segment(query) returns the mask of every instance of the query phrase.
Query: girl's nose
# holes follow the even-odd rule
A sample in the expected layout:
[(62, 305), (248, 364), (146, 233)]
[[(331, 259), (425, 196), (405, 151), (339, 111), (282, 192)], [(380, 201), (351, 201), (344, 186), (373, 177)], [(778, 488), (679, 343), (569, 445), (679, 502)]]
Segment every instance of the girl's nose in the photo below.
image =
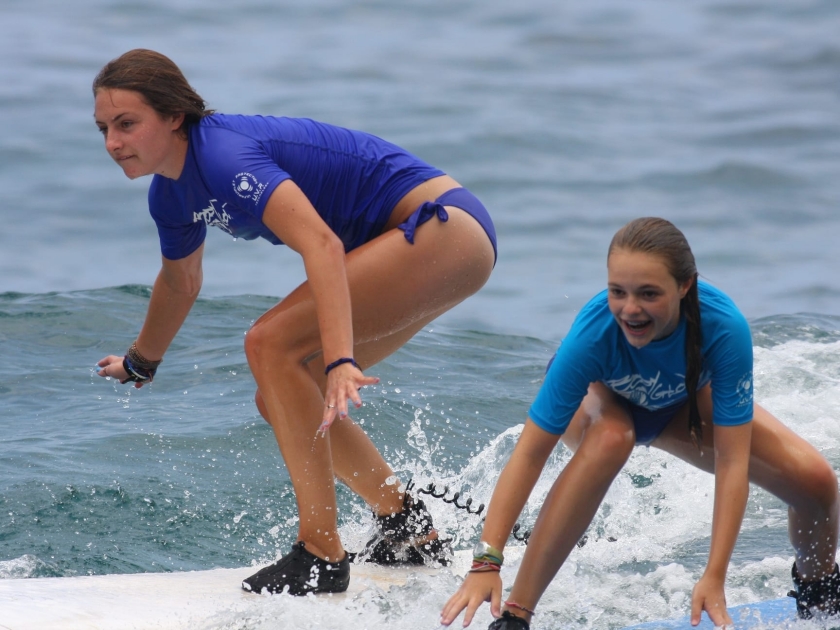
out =
[(633, 297), (629, 296), (625, 302), (624, 309), (625, 313), (631, 314), (635, 314), (641, 312), (641, 308), (637, 300)]
[(106, 149), (110, 154), (119, 147), (120, 143), (117, 135), (109, 130), (110, 131), (106, 131), (105, 138), (105, 143)]

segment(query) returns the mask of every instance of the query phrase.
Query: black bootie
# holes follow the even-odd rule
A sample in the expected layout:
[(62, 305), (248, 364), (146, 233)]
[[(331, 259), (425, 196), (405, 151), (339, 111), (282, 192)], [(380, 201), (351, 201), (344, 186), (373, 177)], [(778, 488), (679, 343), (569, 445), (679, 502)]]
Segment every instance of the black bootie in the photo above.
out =
[(840, 569), (836, 563), (832, 574), (816, 580), (805, 581), (801, 579), (794, 561), (791, 572), (795, 590), (789, 592), (788, 596), (795, 598), (799, 619), (812, 619), (816, 613), (821, 616), (834, 616), (840, 614)]
[(264, 591), (273, 594), (286, 592), (292, 595), (304, 595), (308, 593), (336, 593), (346, 591), (349, 585), (350, 575), (350, 556), (346, 553), (344, 560), (337, 562), (329, 562), (318, 557), (306, 550), (304, 540), (292, 545), (292, 551), (273, 564), (262, 569), (242, 582), (242, 589), (260, 594)]
[(524, 619), (511, 614), (509, 611), (504, 611), (501, 616), (493, 621), (488, 628), (488, 630), (529, 630), (530, 627), (528, 622)]
[(401, 512), (376, 518), (377, 533), (367, 544), (365, 548), (358, 556), (365, 561), (384, 565), (405, 564), (420, 565), (429, 564), (448, 565), (451, 561), (452, 551), (448, 540), (435, 539), (421, 544), (416, 544), (412, 541), (428, 536), (434, 529), (431, 516), (422, 500), (414, 500), (407, 492), (404, 496), (403, 508)]

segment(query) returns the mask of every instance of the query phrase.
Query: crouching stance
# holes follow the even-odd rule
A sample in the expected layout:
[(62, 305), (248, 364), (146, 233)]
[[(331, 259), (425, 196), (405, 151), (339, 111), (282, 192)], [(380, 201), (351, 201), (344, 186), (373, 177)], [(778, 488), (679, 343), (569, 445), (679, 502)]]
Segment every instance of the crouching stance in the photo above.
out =
[[(527, 629), (540, 597), (587, 528), (611, 484), (638, 443), (655, 446), (715, 475), (715, 493), (710, 550), (706, 569), (692, 591), (691, 622), (697, 625), (704, 609), (717, 627), (731, 622), (724, 595), (725, 575), (745, 511), (749, 481), (764, 488), (789, 505), (789, 533), (796, 557), (792, 568), (798, 614), (805, 619), (817, 612), (840, 614), (840, 575), (835, 561), (838, 521), (838, 484), (832, 468), (814, 448), (753, 401), (751, 336), (747, 322), (727, 295), (698, 279), (694, 258), (682, 233), (665, 219), (645, 218), (630, 222), (615, 235), (608, 251), (608, 286), (582, 309), (551, 363), (515, 448), (494, 490), (471, 572), (442, 610), (442, 624), (449, 625), (466, 608), (464, 625), (468, 625), (481, 602), (490, 601), (494, 630)], [(505, 543), (552, 449), (561, 438), (574, 454), (551, 488), (541, 509), (508, 600), (501, 609), (502, 584), (499, 575)]]
[(106, 64), (94, 81), (95, 119), (110, 155), (130, 179), (153, 174), (148, 202), (160, 236), (162, 262), (141, 332), (125, 356), (110, 355), (99, 361), (100, 374), (140, 386), (152, 380), (165, 353), (195, 301), (202, 282), (202, 255), (208, 225), (247, 240), (261, 237), (276, 245), (286, 244), (302, 256), (307, 280), (257, 320), (246, 336), (245, 352), (257, 386), (256, 405), (273, 429), (295, 491), (300, 520), (297, 540), (290, 554), (245, 581), (242, 587), (254, 591), (302, 593), (345, 591), (349, 581), (349, 558), (337, 534), (336, 476), (373, 507), (379, 530), (364, 552), (365, 559), (383, 563), (445, 561), (446, 552), (422, 503), (405, 494), (399, 483), (386, 483), (394, 474), (363, 430), (348, 417), (348, 402), (361, 406), (360, 388), (379, 382), (362, 372), (397, 350), (430, 321), (482, 288), (495, 263), (496, 240), (492, 221), (481, 202), (451, 177), (400, 148), (372, 135), (306, 119), (217, 114), (208, 109), (171, 59), (150, 50), (133, 50)]

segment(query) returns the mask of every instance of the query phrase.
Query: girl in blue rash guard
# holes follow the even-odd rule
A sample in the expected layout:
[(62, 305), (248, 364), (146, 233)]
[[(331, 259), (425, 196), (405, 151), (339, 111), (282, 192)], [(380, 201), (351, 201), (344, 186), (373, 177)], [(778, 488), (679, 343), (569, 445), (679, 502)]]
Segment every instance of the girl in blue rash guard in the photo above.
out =
[[(441, 622), (447, 626), (465, 609), (465, 627), (482, 601), (491, 601), (492, 630), (527, 629), (538, 600), (592, 520), (610, 485), (638, 443), (658, 447), (716, 476), (711, 546), (706, 570), (693, 589), (690, 621), (697, 626), (704, 609), (717, 627), (733, 623), (725, 608), (724, 585), (727, 567), (743, 517), (750, 480), (789, 504), (789, 532), (796, 556), (792, 571), (799, 616), (840, 613), (840, 576), (835, 560), (838, 526), (838, 484), (832, 467), (816, 450), (752, 400), (752, 344), (748, 324), (727, 295), (698, 279), (693, 255), (681, 231), (664, 219), (642, 218), (631, 222), (616, 233), (608, 250), (608, 286), (581, 310), (550, 365), (516, 446), (494, 490), (470, 573), (442, 610)], [(551, 451), (560, 439), (575, 453), (546, 496), (503, 613), (499, 573), (504, 545)]]
[(99, 374), (140, 386), (150, 381), (197, 297), (202, 281), (202, 256), (207, 226), (216, 226), (237, 237), (286, 244), (302, 255), (307, 280), (255, 322), (245, 338), (245, 354), (257, 384), (256, 407), (273, 429), (294, 486), (300, 518), (298, 537), (290, 553), (243, 582), (243, 589), (259, 592), (339, 592), (347, 589), (351, 562), (337, 534), (335, 476), (372, 505), (379, 531), (362, 553), (367, 560), (381, 563), (447, 561), (447, 550), (437, 535), (425, 506), (389, 480), (394, 474), (365, 433), (348, 418), (348, 400), (360, 407), (359, 388), (379, 381), (361, 373), (398, 349), (426, 324), (482, 287), (494, 267), (496, 250), (494, 226), (481, 202), (452, 178), (396, 146), (371, 135), (304, 119), (220, 115), (209, 110), (171, 59), (150, 50), (133, 50), (106, 64), (94, 81), (95, 119), (110, 155), (130, 178), (153, 174), (148, 203), (160, 237), (162, 262), (141, 332), (124, 356), (111, 355), (99, 361)]

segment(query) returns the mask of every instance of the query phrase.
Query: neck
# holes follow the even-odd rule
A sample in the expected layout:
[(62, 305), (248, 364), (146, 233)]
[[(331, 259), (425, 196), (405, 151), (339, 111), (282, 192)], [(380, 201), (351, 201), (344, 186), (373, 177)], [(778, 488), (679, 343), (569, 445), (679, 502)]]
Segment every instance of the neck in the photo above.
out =
[(184, 167), (188, 148), (188, 140), (186, 136), (181, 135), (180, 131), (175, 132), (169, 157), (157, 173), (163, 176), (175, 180), (179, 179)]

